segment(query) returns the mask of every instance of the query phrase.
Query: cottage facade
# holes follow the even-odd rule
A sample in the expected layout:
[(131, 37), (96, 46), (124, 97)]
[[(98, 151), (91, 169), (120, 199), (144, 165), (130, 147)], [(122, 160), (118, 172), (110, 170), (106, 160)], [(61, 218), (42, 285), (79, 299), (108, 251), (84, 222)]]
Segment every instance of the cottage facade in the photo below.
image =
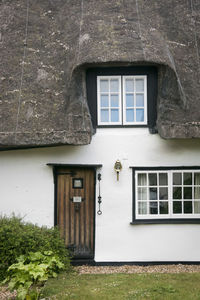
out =
[[(100, 263), (200, 262), (200, 244), (198, 237), (200, 230), (200, 165), (199, 161), (200, 137), (199, 123), (200, 119), (199, 104), (199, 30), (198, 25), (199, 9), (197, 4), (180, 1), (152, 1), (151, 7), (144, 1), (109, 1), (73, 1), (69, 4), (62, 0), (56, 5), (50, 1), (29, 3), (21, 1), (1, 1), (1, 19), (1, 89), (0, 176), (1, 214), (20, 214), (25, 220), (42, 225), (51, 226), (58, 225), (67, 245), (74, 255), (75, 259)], [(10, 37), (15, 40), (15, 48), (9, 43)]]

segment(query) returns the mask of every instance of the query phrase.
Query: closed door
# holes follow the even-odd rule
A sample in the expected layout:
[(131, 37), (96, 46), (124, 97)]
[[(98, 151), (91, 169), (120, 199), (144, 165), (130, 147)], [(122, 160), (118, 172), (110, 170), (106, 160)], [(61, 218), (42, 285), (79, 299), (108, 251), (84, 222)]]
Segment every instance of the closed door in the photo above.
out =
[(95, 174), (94, 169), (84, 168), (63, 168), (57, 170), (57, 222), (62, 236), (64, 237), (66, 246), (69, 248), (74, 258), (82, 258), (90, 259), (94, 257), (94, 194)]

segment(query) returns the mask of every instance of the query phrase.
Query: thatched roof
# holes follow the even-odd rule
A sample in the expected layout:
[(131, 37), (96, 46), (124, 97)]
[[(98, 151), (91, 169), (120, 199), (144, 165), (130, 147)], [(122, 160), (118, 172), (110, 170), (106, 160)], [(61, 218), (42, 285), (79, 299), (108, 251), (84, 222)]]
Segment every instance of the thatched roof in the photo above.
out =
[(159, 81), (157, 105), (158, 112), (157, 125), (158, 133), (164, 138), (200, 138), (200, 56), (199, 52), (200, 32), (200, 6), (197, 1), (175, 0), (100, 0), (34, 0), (0, 0), (0, 147), (21, 147), (66, 144), (86, 144), (90, 142), (93, 132), (86, 98), (85, 71), (90, 66), (130, 65), (134, 64), (139, 65), (144, 64), (157, 66), (159, 73)]

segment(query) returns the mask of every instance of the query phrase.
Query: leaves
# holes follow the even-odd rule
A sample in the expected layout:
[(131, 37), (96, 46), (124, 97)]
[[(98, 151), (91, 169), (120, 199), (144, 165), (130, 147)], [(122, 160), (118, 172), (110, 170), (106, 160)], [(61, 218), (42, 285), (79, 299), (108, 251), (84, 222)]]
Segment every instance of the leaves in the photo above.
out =
[(63, 269), (64, 269), (64, 265), (56, 255), (54, 255), (52, 251), (45, 251), (44, 254), (39, 251), (35, 253), (31, 252), (26, 256), (21, 256), (17, 259), (18, 263), (11, 265), (8, 269), (8, 276), (4, 282), (9, 282), (9, 289), (12, 290), (16, 289), (17, 291), (18, 299), (21, 300), (28, 299), (28, 295), (31, 287), (36, 286), (40, 283), (44, 283), (49, 277), (56, 277), (58, 272)]

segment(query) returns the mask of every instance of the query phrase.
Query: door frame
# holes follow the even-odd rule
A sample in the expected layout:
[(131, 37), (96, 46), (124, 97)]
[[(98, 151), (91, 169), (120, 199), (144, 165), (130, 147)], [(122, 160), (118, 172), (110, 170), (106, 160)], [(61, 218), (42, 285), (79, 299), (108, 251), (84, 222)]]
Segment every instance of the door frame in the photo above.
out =
[(96, 181), (97, 175), (97, 169), (102, 167), (102, 164), (67, 164), (49, 163), (46, 165), (54, 167), (53, 168), (53, 172), (54, 186), (54, 226), (56, 226), (58, 225), (57, 218), (57, 174), (58, 172), (57, 171), (61, 168), (70, 168), (74, 169), (78, 168), (87, 169), (93, 169), (94, 171), (94, 225), (93, 232), (94, 246), (93, 257), (94, 259), (95, 251), (95, 240), (96, 222), (96, 185), (97, 179)]

